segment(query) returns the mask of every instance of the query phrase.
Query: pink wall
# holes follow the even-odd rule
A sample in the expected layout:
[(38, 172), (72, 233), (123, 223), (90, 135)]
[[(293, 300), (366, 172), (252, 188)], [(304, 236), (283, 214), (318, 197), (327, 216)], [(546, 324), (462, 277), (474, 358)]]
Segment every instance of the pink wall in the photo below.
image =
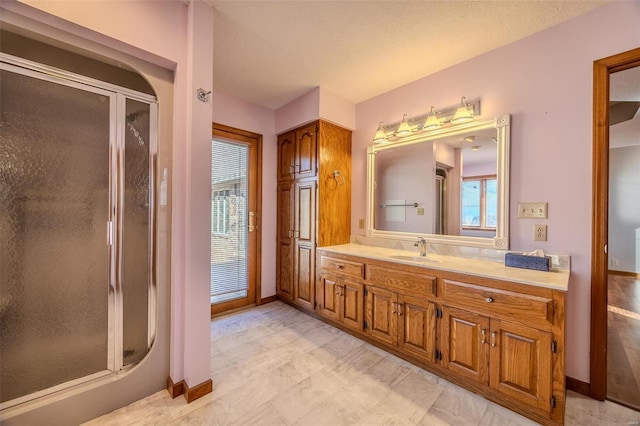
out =
[(275, 267), (276, 263), (275, 255), (276, 249), (276, 208), (277, 200), (276, 196), (277, 182), (276, 176), (277, 158), (277, 137), (274, 130), (275, 120), (275, 114), (272, 110), (246, 102), (227, 94), (217, 91), (213, 91), (213, 122), (257, 133), (263, 135), (262, 160), (262, 211), (261, 226), (262, 239), (261, 294), (262, 298), (275, 295), (276, 289), (275, 281), (276, 275)]
[(359, 233), (358, 220), (365, 217), (366, 151), (379, 121), (396, 122), (406, 113), (410, 116), (427, 112), (425, 105), (448, 106), (456, 103), (462, 97), (481, 98), (483, 118), (512, 113), (511, 148), (511, 211), (515, 212), (516, 202), (543, 201), (549, 202), (549, 219), (541, 221), (548, 225), (548, 242), (532, 242), (532, 221), (518, 219), (513, 212), (510, 220), (511, 248), (517, 250), (540, 248), (552, 253), (569, 254), (572, 258), (572, 274), (569, 288), (567, 314), (567, 375), (585, 382), (589, 380), (590, 321), (591, 170), (592, 148), (592, 61), (640, 46), (640, 2), (614, 2), (565, 23), (485, 54), (357, 105), (357, 129), (353, 134), (352, 229)]
[(303, 96), (276, 110), (275, 115), (275, 133), (279, 134), (303, 124), (310, 122), (319, 118), (320, 110), (320, 88), (316, 87)]

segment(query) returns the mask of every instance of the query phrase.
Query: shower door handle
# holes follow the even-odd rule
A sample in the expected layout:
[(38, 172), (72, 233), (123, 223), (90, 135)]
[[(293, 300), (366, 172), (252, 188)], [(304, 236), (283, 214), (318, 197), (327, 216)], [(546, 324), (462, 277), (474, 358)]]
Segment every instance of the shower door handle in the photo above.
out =
[(113, 221), (107, 221), (107, 245), (112, 246), (114, 241), (113, 234)]

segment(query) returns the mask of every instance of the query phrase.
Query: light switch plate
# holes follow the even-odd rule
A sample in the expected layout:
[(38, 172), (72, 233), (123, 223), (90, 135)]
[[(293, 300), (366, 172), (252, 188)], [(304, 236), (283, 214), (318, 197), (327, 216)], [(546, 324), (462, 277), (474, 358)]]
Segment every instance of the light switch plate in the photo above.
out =
[(528, 218), (547, 219), (547, 202), (537, 202), (535, 203), (518, 203), (518, 218)]

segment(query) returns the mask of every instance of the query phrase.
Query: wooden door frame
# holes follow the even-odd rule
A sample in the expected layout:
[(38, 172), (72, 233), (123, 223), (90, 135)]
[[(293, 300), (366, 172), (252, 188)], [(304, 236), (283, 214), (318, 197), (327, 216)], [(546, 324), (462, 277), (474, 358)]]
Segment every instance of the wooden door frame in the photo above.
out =
[[(251, 182), (255, 177), (256, 185), (256, 223), (256, 243), (255, 288), (255, 305), (258, 306), (262, 304), (261, 291), (261, 271), (262, 213), (262, 135), (213, 122), (212, 125), (212, 138), (234, 142), (255, 143), (257, 151), (257, 155), (255, 171), (255, 176), (251, 176), (249, 180)], [(227, 305), (228, 309), (238, 308), (244, 306), (244, 302), (236, 307), (233, 303)], [(214, 309), (214, 305), (211, 306), (211, 315), (220, 313), (218, 309)], [(250, 176), (254, 173), (250, 166)]]
[(607, 358), (607, 290), (608, 258), (605, 248), (608, 242), (609, 129), (609, 106), (610, 74), (632, 68), (640, 65), (640, 48), (638, 48), (595, 61), (593, 67), (593, 120), (592, 215), (592, 252), (591, 275), (591, 339), (589, 396), (602, 401), (606, 398)]

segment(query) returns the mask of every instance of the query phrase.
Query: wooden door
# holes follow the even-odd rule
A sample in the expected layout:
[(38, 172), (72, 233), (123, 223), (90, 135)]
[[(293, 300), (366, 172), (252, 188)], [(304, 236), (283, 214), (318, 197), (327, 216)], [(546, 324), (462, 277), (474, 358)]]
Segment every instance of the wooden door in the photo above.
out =
[[(211, 246), (210, 311), (212, 315), (252, 304), (260, 304), (261, 214), (262, 136), (254, 133), (219, 124), (213, 122), (211, 147), (212, 161), (211, 179), (212, 211)], [(233, 174), (234, 178), (229, 178), (231, 170)]]
[(293, 246), (294, 238), (294, 192), (292, 183), (284, 183), (278, 185), (277, 214), (278, 218), (277, 235), (277, 244), (276, 289), (278, 296), (282, 297), (288, 300), (292, 300), (293, 296), (293, 288), (294, 244)]
[(442, 365), (449, 370), (468, 378), (484, 384), (488, 384), (489, 378), (488, 368), (489, 358), (489, 319), (483, 316), (465, 311), (444, 306), (443, 311), (442, 349)]
[(552, 374), (552, 334), (532, 328), (499, 320), (491, 319), (490, 349), (490, 386), (517, 400), (544, 410), (548, 412), (551, 410)]
[(316, 295), (317, 309), (318, 313), (333, 320), (338, 321), (340, 313), (340, 305), (339, 296), (338, 279), (332, 276), (323, 274), (316, 286)]
[(430, 362), (434, 362), (435, 359), (436, 327), (435, 304), (422, 298), (399, 294), (398, 299), (397, 313), (398, 317), (398, 344), (400, 348), (409, 353)]
[(366, 317), (367, 327), (366, 332), (370, 337), (387, 344), (396, 345), (397, 339), (397, 317), (395, 308), (396, 304), (396, 294), (387, 290), (375, 287), (367, 286), (366, 305)]
[(364, 307), (363, 286), (362, 284), (356, 281), (349, 280), (348, 278), (343, 278), (339, 289), (340, 295), (340, 321), (346, 326), (352, 329), (360, 331), (363, 329), (363, 311)]
[(296, 151), (295, 146), (295, 132), (290, 132), (278, 136), (278, 182), (294, 179), (294, 168)]
[(317, 123), (313, 123), (301, 128), (295, 132), (296, 151), (295, 152), (295, 163), (294, 165), (296, 178), (308, 178), (316, 176), (317, 166)]

